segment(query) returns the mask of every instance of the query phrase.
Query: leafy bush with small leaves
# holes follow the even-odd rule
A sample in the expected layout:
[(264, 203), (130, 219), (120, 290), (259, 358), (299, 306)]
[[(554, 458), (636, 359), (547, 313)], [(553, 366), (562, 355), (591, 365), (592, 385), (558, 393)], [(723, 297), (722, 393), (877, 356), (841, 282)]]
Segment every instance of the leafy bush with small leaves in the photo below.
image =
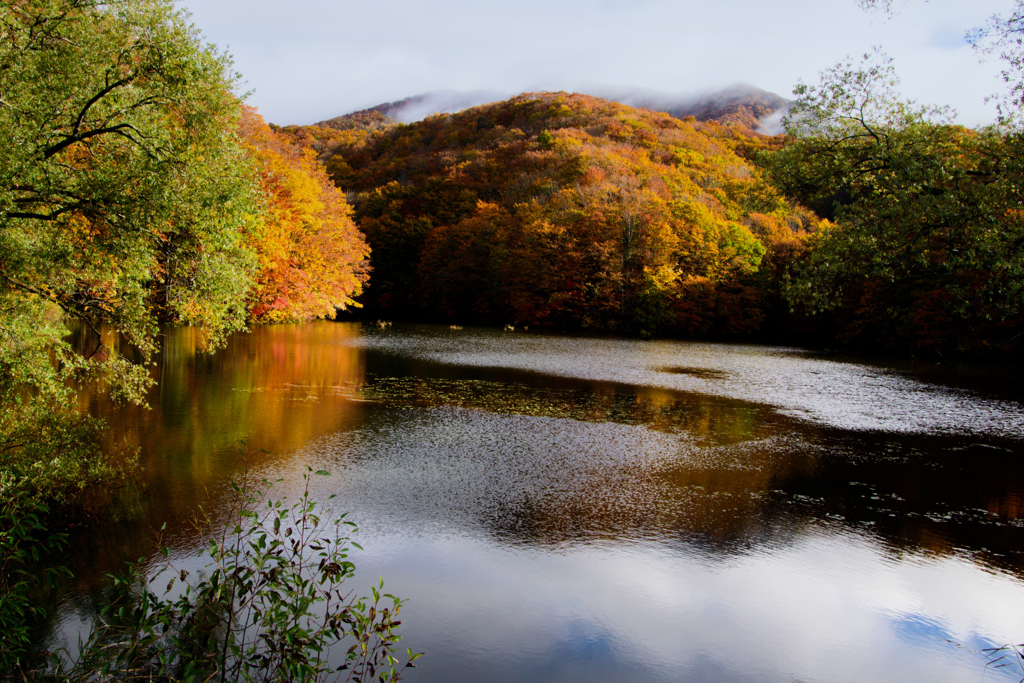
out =
[(55, 585), (59, 579), (70, 575), (69, 571), (62, 567), (37, 572), (32, 569), (43, 557), (66, 548), (66, 537), (62, 534), (53, 534), (46, 531), (43, 521), (48, 513), (47, 507), (30, 496), (28, 492), (0, 488), (0, 676), (19, 672), (29, 666), (28, 659), (32, 643), (32, 626), (43, 617), (42, 609), (32, 603), (32, 592), (45, 585)]
[[(166, 564), (156, 576), (147, 580), (139, 564), (132, 565), (126, 577), (113, 577), (115, 597), (97, 623), (74, 664), (54, 658), (48, 677), (63, 681), (244, 681), (248, 683), (302, 681), (393, 682), (422, 655), (406, 650), (403, 663), (396, 655), (401, 599), (383, 592), (383, 581), (371, 589), (372, 597), (356, 597), (342, 585), (353, 576), (355, 567), (348, 557), (354, 525), (343, 516), (323, 519), (322, 506), (309, 493), (310, 476), (328, 473), (307, 468), (303, 495), (290, 507), (268, 497), (272, 483), (266, 480), (254, 482), (247, 470), (232, 485), (227, 524), (216, 524), (203, 510), (195, 522), (210, 562), (194, 581), (188, 571), (176, 568), (163, 547)], [(344, 656), (331, 660), (331, 650), (347, 646)], [(161, 597), (155, 587), (171, 575)]]

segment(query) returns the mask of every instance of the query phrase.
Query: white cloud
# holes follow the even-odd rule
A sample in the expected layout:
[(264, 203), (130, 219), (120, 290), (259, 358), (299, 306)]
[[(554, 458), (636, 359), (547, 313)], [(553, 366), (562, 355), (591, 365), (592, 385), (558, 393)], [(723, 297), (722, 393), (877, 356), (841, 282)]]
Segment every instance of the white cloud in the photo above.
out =
[(741, 0), (713, 3), (648, 0), (644, 2), (562, 0), (554, 2), (440, 0), (430, 3), (395, 0), (375, 2), (295, 0), (284, 7), (268, 0), (186, 0), (196, 23), (213, 43), (229, 46), (255, 95), (252, 100), (270, 120), (280, 123), (305, 123), (427, 91), (490, 89), (511, 92), (536, 89), (588, 90), (597, 87), (637, 87), (681, 94), (743, 81), (787, 96), (796, 80), (815, 81), (816, 74), (849, 54), (859, 54), (878, 44), (895, 57), (907, 94), (919, 100), (955, 106), (969, 124), (991, 119), (992, 113), (981, 101), (998, 88), (998, 63), (979, 64), (973, 52), (955, 42), (959, 35), (1007, 6), (1007, 0), (981, 0), (969, 4), (954, 0), (908, 0), (891, 20), (861, 11), (853, 0), (826, 2), (811, 0), (773, 4)]

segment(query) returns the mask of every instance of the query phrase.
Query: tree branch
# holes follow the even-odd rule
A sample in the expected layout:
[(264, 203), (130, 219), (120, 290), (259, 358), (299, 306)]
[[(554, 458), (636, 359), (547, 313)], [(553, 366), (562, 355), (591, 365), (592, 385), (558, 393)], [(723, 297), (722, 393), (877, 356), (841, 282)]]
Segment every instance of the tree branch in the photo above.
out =
[[(124, 123), (118, 125), (99, 128), (83, 133), (73, 135), (66, 138), (59, 143), (49, 148), (44, 154), (44, 159), (48, 159), (71, 145), (100, 135), (111, 134), (117, 134), (130, 140), (144, 149), (146, 147), (123, 131), (131, 130), (143, 138), (147, 137), (131, 124)], [(153, 154), (148, 150), (146, 150), (147, 154), (155, 158)]]

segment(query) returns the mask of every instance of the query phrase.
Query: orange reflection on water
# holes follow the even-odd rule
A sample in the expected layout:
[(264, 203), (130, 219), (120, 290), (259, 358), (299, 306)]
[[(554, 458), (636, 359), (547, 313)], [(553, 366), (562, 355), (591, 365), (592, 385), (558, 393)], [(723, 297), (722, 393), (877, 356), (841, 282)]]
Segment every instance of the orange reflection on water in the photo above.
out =
[(151, 376), (157, 381), (147, 400), (153, 408), (114, 405), (100, 386), (84, 387), (79, 396), (81, 408), (104, 418), (111, 425), (104, 448), (124, 447), (139, 449), (143, 471), (139, 475), (146, 491), (159, 491), (161, 499), (140, 512), (156, 527), (164, 521), (187, 519), (196, 508), (209, 500), (209, 489), (218, 489), (242, 464), (239, 441), (244, 441), (250, 453), (250, 465), (257, 466), (269, 459), (266, 450), (277, 463), (308, 441), (351, 425), (361, 411), (361, 404), (350, 400), (365, 381), (364, 353), (354, 341), (359, 335), (359, 326), (350, 322), (258, 327), (230, 338), (225, 349), (208, 354), (201, 331), (194, 328), (166, 328)]

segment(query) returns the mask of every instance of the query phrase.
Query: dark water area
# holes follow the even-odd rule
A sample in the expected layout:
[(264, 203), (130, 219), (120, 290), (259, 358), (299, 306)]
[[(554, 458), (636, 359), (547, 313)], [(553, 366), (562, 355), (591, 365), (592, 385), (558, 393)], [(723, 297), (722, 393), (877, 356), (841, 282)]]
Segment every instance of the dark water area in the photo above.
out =
[(403, 611), (404, 646), (427, 653), (408, 681), (962, 681), (1019, 680), (1024, 672), (988, 669), (981, 649), (1024, 640), (1024, 404), (1020, 369), (868, 363), (789, 348), (584, 338), (421, 326), (375, 329), (344, 322), (259, 328), (231, 338), (227, 349), (207, 356), (194, 329), (166, 330), (149, 409), (111, 406), (100, 392), (83, 394), (83, 405), (111, 422), (110, 445), (139, 448), (141, 489), (126, 493), (114, 516), (75, 535), (70, 564), (77, 578), (63, 599), (58, 637), (72, 643), (104, 600), (105, 574), (140, 556), (155, 568), (154, 530), (166, 525), (165, 539), (179, 563), (196, 554), (197, 538), (190, 521), (200, 505), (216, 516), (228, 481), (241, 464), (237, 441), (246, 440), (249, 464), (262, 476), (284, 479), (274, 488), (282, 498), (297, 494), (307, 465), (332, 472), (315, 483), (315, 494), (359, 523), (356, 591), (383, 577), (387, 589), (409, 600)]

